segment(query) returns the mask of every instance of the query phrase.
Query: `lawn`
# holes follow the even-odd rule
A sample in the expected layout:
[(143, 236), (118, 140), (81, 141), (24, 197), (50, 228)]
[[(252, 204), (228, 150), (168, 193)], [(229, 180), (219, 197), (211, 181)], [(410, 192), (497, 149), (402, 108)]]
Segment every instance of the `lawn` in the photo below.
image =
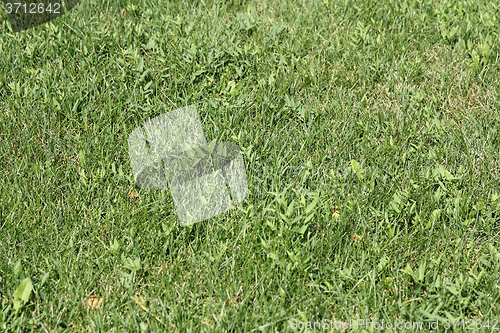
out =
[[(72, 11), (48, 23), (13, 34), (0, 5), (0, 328), (12, 332), (111, 332), (134, 331), (212, 332), (295, 331), (320, 322), (335, 332), (333, 323), (363, 320), (375, 323), (423, 323), (423, 330), (453, 328), (458, 331), (500, 330), (500, 81), (500, 0), (449, 0), (237, 0), (109, 1), (82, 0)], [(127, 141), (132, 131), (149, 119), (189, 104), (197, 107), (206, 139), (239, 144), (246, 168), (249, 194), (243, 202), (228, 212), (187, 227), (181, 228), (169, 190), (145, 190), (136, 186), (130, 164)], [(362, 324), (357, 330), (378, 331)]]

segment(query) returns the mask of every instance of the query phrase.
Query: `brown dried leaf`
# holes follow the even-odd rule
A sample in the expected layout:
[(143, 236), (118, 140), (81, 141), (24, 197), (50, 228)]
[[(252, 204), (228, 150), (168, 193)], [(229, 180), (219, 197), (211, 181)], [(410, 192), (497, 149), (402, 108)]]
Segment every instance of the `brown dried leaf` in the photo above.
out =
[(139, 197), (138, 193), (134, 190), (136, 189), (132, 189), (128, 195), (131, 199), (134, 199)]
[(240, 305), (241, 303), (242, 302), (238, 302), (239, 296), (235, 296), (237, 297), (234, 297), (229, 300), (229, 304), (236, 306), (236, 307)]
[(98, 309), (104, 299), (102, 296), (91, 295), (86, 299), (82, 301), (82, 304), (87, 307), (87, 309), (91, 310)]

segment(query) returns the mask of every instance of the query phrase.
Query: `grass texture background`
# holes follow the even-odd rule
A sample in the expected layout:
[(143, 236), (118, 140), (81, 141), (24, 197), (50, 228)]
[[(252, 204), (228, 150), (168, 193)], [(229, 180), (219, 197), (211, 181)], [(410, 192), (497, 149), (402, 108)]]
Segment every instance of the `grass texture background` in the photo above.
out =
[[(499, 1), (363, 0), (298, 0), (100, 1), (81, 1), (70, 13), (46, 24), (13, 35), (2, 13), (0, 37), (0, 327), (12, 332), (227, 331), (287, 331), (292, 318), (300, 321), (366, 319), (382, 321), (425, 321), (458, 318), (499, 319), (500, 219), (499, 162), (500, 137), (499, 60)], [(187, 105), (197, 106), (207, 140), (237, 142), (244, 156), (250, 193), (243, 203), (231, 211), (187, 228), (180, 228), (169, 191), (136, 189), (130, 168), (127, 139), (133, 129), (153, 117)], [(30, 277), (34, 288), (25, 306), (14, 312), (13, 296), (22, 279)], [(104, 300), (90, 309), (86, 300), (91, 296)]]

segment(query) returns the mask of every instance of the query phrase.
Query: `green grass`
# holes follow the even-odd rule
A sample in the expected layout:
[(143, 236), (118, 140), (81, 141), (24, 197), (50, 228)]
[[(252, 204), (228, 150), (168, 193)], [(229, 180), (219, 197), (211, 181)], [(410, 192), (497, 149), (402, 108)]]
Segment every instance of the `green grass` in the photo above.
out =
[[(440, 332), (450, 318), (500, 319), (500, 165), (499, 60), (500, 14), (498, 1), (408, 0), (368, 1), (259, 0), (139, 1), (88, 1), (53, 22), (12, 35), (2, 13), (0, 38), (0, 327), (13, 332), (103, 331), (287, 331), (291, 321), (370, 319), (374, 321), (441, 321)], [(132, 130), (150, 118), (187, 105), (197, 105), (207, 140), (228, 141), (241, 145), (251, 193), (238, 208), (190, 227), (180, 228), (169, 191), (136, 189), (130, 167), (127, 139)], [(26, 304), (15, 312), (14, 294), (23, 279), (30, 277), (34, 288)], [(105, 298), (99, 309), (90, 310), (81, 303), (91, 294)], [(134, 188), (140, 197), (132, 200), (128, 195)]]

